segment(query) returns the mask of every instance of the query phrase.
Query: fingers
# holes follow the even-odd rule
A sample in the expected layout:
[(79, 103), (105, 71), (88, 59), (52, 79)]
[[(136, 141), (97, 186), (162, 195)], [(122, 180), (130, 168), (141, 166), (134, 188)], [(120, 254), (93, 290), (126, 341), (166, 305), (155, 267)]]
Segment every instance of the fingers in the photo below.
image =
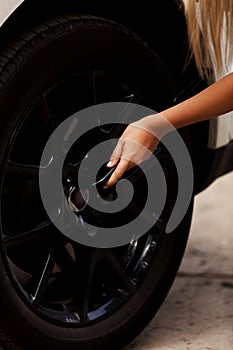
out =
[(121, 157), (122, 153), (122, 142), (119, 140), (110, 158), (110, 160), (107, 164), (107, 167), (111, 167), (110, 168), (116, 165)]
[(129, 169), (134, 165), (131, 164), (133, 163), (128, 160), (121, 159), (115, 170), (108, 181), (107, 182), (104, 187), (105, 188), (106, 188), (113, 185), (121, 178), (125, 171)]
[(107, 164), (106, 166), (111, 168), (112, 167), (116, 165), (119, 160), (118, 158), (114, 158), (116, 159), (111, 159)]
[(119, 180), (126, 170), (128, 170), (134, 166), (140, 164), (151, 156), (152, 152), (157, 145), (158, 141), (154, 136), (141, 128), (129, 125), (124, 132), (118, 142), (113, 152), (107, 165), (110, 168), (116, 165), (116, 168), (112, 175), (106, 184), (105, 188), (113, 185)]

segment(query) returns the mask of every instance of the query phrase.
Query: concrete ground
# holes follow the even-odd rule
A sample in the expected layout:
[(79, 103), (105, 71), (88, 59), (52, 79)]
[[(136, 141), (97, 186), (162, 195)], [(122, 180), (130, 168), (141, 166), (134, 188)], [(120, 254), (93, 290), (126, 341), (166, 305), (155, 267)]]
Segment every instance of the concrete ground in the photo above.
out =
[(154, 318), (145, 330), (128, 346), (126, 350), (168, 350), (172, 349), (179, 350), (233, 350), (233, 172), (220, 178), (195, 198), (194, 213), (188, 245), (177, 277), (164, 303)]

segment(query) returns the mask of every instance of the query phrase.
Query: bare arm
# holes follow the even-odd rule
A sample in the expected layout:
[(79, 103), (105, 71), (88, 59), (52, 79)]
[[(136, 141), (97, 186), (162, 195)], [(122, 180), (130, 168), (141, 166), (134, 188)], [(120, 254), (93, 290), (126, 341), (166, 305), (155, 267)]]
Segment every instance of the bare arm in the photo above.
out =
[[(191, 124), (213, 118), (233, 110), (233, 73), (231, 73), (226, 76), (205, 89), (196, 95), (179, 104), (161, 112), (162, 116), (166, 118), (176, 129)], [(134, 161), (134, 155), (142, 152), (142, 147), (137, 148), (137, 145), (142, 145), (151, 151), (155, 149), (159, 141), (154, 135), (153, 130), (156, 130), (156, 135), (160, 135), (160, 139), (166, 132), (166, 128), (156, 117), (156, 115), (152, 115), (144, 118), (137, 122), (129, 125), (124, 132), (119, 140), (118, 144), (112, 155), (108, 166), (111, 167), (118, 163), (116, 169), (109, 180), (106, 185), (110, 186), (117, 182), (126, 170), (138, 163)], [(143, 155), (142, 156), (136, 159), (143, 159)], [(133, 152), (132, 153), (133, 145), (135, 145)], [(136, 128), (134, 124), (138, 125)]]
[(163, 116), (164, 116), (177, 128), (201, 121), (213, 118), (233, 110), (233, 73), (230, 74), (208, 87), (200, 93), (181, 103), (162, 112)]

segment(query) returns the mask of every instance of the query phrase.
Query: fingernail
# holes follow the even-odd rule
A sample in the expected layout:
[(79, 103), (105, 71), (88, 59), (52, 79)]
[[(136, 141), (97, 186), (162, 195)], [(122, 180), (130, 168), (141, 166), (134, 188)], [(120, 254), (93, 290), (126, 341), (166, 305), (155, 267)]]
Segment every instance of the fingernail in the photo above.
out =
[(110, 160), (107, 164), (107, 167), (111, 167), (113, 164), (112, 160), (111, 162)]

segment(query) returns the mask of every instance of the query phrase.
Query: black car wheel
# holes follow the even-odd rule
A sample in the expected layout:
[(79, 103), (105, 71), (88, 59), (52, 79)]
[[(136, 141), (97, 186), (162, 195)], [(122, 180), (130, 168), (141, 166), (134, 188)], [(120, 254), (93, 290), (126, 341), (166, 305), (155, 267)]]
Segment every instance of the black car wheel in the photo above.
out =
[[(7, 348), (61, 350), (120, 349), (135, 337), (149, 322), (163, 301), (174, 279), (182, 257), (188, 235), (192, 211), (192, 204), (181, 224), (172, 234), (164, 235), (164, 224), (157, 225), (139, 239), (121, 247), (109, 249), (87, 247), (70, 240), (57, 230), (46, 214), (41, 201), (39, 187), (39, 171), (41, 155), (49, 136), (60, 123), (75, 112), (97, 103), (113, 101), (125, 101), (144, 104), (158, 111), (169, 105), (174, 95), (174, 85), (162, 64), (153, 52), (136, 36), (120, 26), (104, 19), (81, 16), (69, 16), (61, 18), (49, 19), (22, 34), (1, 53), (0, 62), (2, 73), (0, 80), (0, 155), (1, 163), (0, 194), (1, 212), (0, 291), (0, 320), (3, 345)], [(161, 148), (158, 156), (167, 175), (168, 189), (168, 198), (163, 216), (164, 221), (174, 203), (177, 187), (177, 178), (169, 175), (174, 166), (165, 149)], [(74, 154), (81, 159), (92, 142), (98, 143), (112, 132), (98, 128), (82, 140)], [(136, 205), (140, 207), (143, 200), (143, 191), (139, 193)]]

